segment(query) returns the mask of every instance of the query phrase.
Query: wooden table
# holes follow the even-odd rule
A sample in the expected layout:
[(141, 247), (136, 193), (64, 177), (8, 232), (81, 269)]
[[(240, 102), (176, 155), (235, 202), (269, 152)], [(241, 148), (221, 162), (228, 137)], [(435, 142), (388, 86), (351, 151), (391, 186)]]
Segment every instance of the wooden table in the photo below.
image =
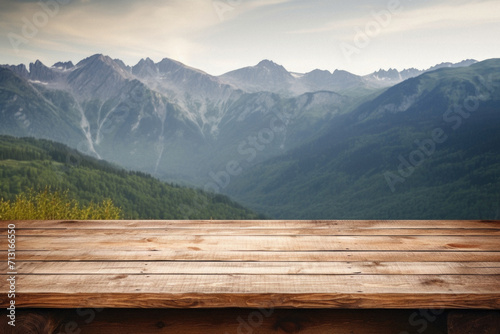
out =
[[(151, 333), (174, 333), (177, 323), (179, 333), (310, 333), (377, 333), (383, 333), (420, 332), (426, 321), (426, 330), (432, 329), (446, 315), (445, 324), (429, 333), (465, 333), (466, 326), (486, 326), (491, 333), (500, 333), (499, 315), (500, 305), (500, 222), (493, 221), (32, 221), (0, 222), (2, 259), (0, 263), (1, 291), (8, 291), (7, 242), (8, 224), (15, 224), (16, 238), (15, 266), (16, 308), (20, 317), (35, 313), (46, 319), (60, 316), (80, 322), (78, 329), (97, 334), (96, 326), (109, 333), (122, 321), (143, 325), (141, 333), (148, 333), (143, 321), (154, 323)], [(77, 308), (87, 308), (95, 313), (91, 323), (85, 323), (86, 317), (78, 316)], [(10, 301), (6, 293), (1, 293), (0, 306), (5, 309)], [(420, 314), (415, 309), (434, 309), (433, 313)], [(190, 324), (199, 330), (181, 329)], [(138, 309), (157, 309), (148, 313)]]

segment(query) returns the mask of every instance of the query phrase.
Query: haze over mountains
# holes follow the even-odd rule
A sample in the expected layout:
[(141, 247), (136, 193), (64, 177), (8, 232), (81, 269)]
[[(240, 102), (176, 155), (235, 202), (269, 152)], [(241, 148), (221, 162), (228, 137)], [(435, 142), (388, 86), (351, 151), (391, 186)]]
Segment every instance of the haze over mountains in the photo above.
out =
[[(43, 138), (62, 142), (83, 152), (118, 164), (130, 169), (140, 170), (169, 181), (184, 182), (216, 192), (228, 192), (251, 207), (274, 217), (303, 218), (337, 218), (364, 217), (371, 214), (370, 218), (414, 218), (423, 211), (396, 210), (390, 206), (382, 210), (377, 196), (388, 190), (386, 201), (396, 196), (387, 185), (384, 175), (397, 169), (399, 155), (415, 149), (414, 141), (428, 138), (433, 129), (451, 124), (442, 118), (444, 113), (458, 123), (455, 108), (474, 97), (480, 102), (474, 117), (462, 117), (472, 129), (450, 133), (446, 148), (428, 158), (429, 162), (440, 158), (446, 166), (458, 154), (480, 164), (490, 175), (481, 185), (487, 188), (485, 194), (499, 198), (499, 176), (493, 172), (498, 166), (499, 122), (497, 108), (500, 99), (499, 80), (500, 66), (498, 59), (481, 62), (467, 60), (456, 64), (444, 63), (427, 70), (381, 70), (366, 76), (358, 76), (342, 70), (329, 71), (317, 70), (303, 74), (293, 73), (269, 60), (216, 77), (171, 59), (164, 59), (157, 64), (147, 57), (132, 67), (103, 55), (94, 55), (77, 63), (59, 62), (49, 68), (37, 60), (27, 68), (23, 65), (5, 65), (0, 67), (0, 134)], [(428, 190), (427, 177), (437, 170), (420, 168), (421, 177), (410, 178)], [(480, 198), (466, 196), (471, 203), (469, 213), (477, 212)], [(446, 218), (449, 209), (429, 211), (431, 217)], [(369, 203), (370, 208), (356, 213), (355, 203)], [(472, 171), (473, 167), (457, 171), (457, 181)], [(494, 212), (495, 205), (491, 199), (481, 211)], [(476, 185), (470, 179), (461, 185), (463, 190)], [(465, 148), (462, 143), (474, 144), (474, 150)], [(410, 182), (399, 182), (403, 192)], [(338, 206), (329, 205), (333, 199), (339, 200)], [(442, 188), (449, 192), (456, 188)]]
[(256, 166), (233, 181), (228, 188), (228, 193), (241, 202), (269, 215), (286, 219), (326, 219), (333, 217), (348, 219), (457, 219), (500, 219), (500, 58), (461, 68), (447, 68), (427, 73), (394, 86), (350, 112), (335, 118), (324, 133), (315, 140)]

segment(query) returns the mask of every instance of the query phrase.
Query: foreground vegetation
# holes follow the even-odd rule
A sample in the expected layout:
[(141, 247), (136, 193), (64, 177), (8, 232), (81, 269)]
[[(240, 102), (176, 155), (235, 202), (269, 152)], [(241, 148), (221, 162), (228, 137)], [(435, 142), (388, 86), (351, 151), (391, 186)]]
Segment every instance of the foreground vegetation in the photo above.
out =
[(67, 219), (90, 220), (112, 220), (121, 218), (121, 210), (115, 206), (110, 199), (104, 200), (102, 203), (98, 204), (92, 202), (85, 206), (80, 205), (76, 200), (69, 198), (68, 192), (51, 191), (48, 187), (43, 190), (37, 192), (31, 189), (16, 196), (15, 200), (11, 201), (0, 198), (0, 220), (33, 220), (37, 219), (44, 220), (58, 220)]

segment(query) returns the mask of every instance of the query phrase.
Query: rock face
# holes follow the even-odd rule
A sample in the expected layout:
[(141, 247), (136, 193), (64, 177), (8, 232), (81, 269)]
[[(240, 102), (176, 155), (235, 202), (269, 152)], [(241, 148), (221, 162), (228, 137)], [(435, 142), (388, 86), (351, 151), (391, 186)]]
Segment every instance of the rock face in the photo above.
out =
[(42, 63), (38, 60), (34, 63), (31, 63), (29, 69), (30, 74), (29, 76), (31, 80), (34, 80), (47, 83), (51, 81), (54, 81), (57, 77), (57, 73), (51, 69), (47, 67)]
[(66, 62), (59, 62), (55, 63), (52, 67), (60, 70), (68, 70), (74, 67), (74, 64), (70, 61)]
[(10, 69), (12, 71), (20, 76), (24, 78), (28, 78), (29, 77), (29, 73), (25, 65), (23, 64), (19, 64), (21, 65), (3, 65), (2, 67)]

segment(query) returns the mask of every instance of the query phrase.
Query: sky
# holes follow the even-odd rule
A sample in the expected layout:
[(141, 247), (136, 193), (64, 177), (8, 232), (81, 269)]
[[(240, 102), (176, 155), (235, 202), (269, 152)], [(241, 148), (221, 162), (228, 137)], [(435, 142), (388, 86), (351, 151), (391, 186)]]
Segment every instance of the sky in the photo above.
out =
[(500, 1), (492, 0), (227, 0), (0, 0), (0, 64), (28, 64), (38, 59), (49, 67), (58, 61), (79, 61), (98, 52), (122, 60), (128, 65), (134, 65), (142, 58), (148, 57), (157, 62), (164, 58), (171, 58), (216, 76), (238, 68), (254, 65), (264, 59), (272, 60), (292, 72), (304, 73), (316, 69), (333, 71), (340, 68), (362, 76), (380, 69), (396, 68), (400, 70), (413, 67), (425, 69), (442, 62), (458, 62), (465, 59), (483, 60), (500, 57)]

